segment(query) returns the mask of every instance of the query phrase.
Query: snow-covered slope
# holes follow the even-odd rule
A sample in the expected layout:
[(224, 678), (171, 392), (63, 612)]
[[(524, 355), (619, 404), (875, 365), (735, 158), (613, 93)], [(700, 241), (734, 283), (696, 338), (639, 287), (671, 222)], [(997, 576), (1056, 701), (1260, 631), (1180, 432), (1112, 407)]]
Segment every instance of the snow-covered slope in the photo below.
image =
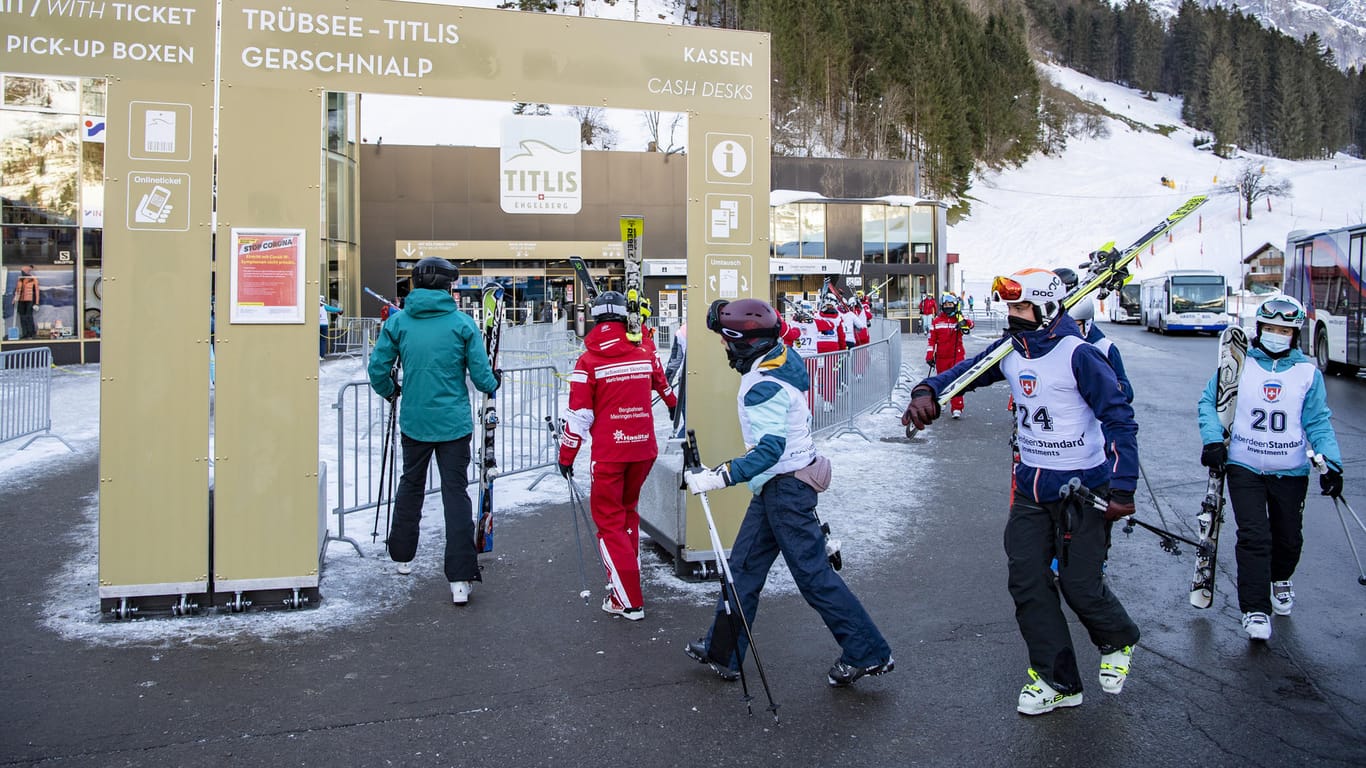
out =
[[(1138, 130), (1117, 119), (1108, 119), (1108, 138), (1072, 138), (1061, 157), (1035, 157), (1019, 168), (980, 174), (973, 182), (970, 216), (949, 229), (947, 251), (960, 253), (960, 286), (981, 298), (993, 276), (1029, 266), (1074, 266), (1090, 251), (1112, 239), (1122, 246), (1195, 193), (1213, 193), (1197, 219), (1179, 226), (1170, 242), (1157, 245), (1154, 253), (1142, 254), (1139, 277), (1174, 268), (1208, 268), (1223, 272), (1234, 285), (1241, 274), (1241, 257), (1267, 241), (1283, 248), (1289, 230), (1324, 229), (1366, 221), (1366, 161), (1340, 155), (1330, 160), (1293, 162), (1247, 154), (1228, 161), (1193, 147), (1194, 132), (1180, 122), (1180, 99), (1159, 94), (1155, 103), (1128, 89), (1096, 80), (1059, 67), (1047, 66), (1040, 71), (1065, 89), (1116, 114), (1150, 127), (1176, 126), (1165, 135), (1155, 130)], [(1289, 195), (1253, 205), (1253, 218), (1239, 227), (1237, 196), (1217, 191), (1249, 159), (1270, 175), (1293, 183)], [(1177, 182), (1174, 190), (1161, 184), (1164, 176)]]

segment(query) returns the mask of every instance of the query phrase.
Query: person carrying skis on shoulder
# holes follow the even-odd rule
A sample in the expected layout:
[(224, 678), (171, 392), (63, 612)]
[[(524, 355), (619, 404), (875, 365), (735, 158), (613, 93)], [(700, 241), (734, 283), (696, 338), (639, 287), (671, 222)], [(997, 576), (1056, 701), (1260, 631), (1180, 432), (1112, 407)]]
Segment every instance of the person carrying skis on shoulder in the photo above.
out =
[(627, 307), (624, 294), (607, 290), (594, 299), (591, 312), (595, 325), (584, 338), (585, 349), (570, 376), (569, 404), (564, 421), (558, 461), (561, 474), (572, 480), (574, 462), (586, 435), (592, 435), (590, 510), (597, 529), (599, 547), (611, 587), (602, 604), (602, 611), (634, 621), (644, 619), (643, 597), (640, 584), (638, 502), (641, 488), (658, 454), (652, 410), (652, 392), (658, 392), (673, 417), (677, 399), (656, 356), (642, 346), (628, 341), (626, 334)]
[[(694, 468), (683, 476), (692, 494), (709, 493), (744, 482), (753, 494), (728, 557), (740, 606), (751, 628), (768, 573), (779, 554), (783, 556), (803, 597), (820, 615), (843, 651), (826, 675), (831, 687), (844, 687), (867, 675), (881, 675), (895, 668), (889, 645), (857, 598), (834, 569), (826, 553), (826, 538), (816, 514), (818, 494), (829, 482), (829, 461), (817, 455), (810, 431), (811, 416), (805, 395), (809, 382), (804, 364), (778, 340), (778, 315), (766, 301), (750, 298), (733, 301), (717, 300), (708, 310), (707, 327), (721, 337), (730, 367), (742, 375), (736, 402), (746, 454), (710, 468)], [(725, 611), (723, 594), (707, 636), (684, 647), (686, 655), (700, 663), (708, 663), (724, 680), (736, 680), (747, 648), (744, 634), (734, 632)], [(730, 658), (729, 665), (709, 660)]]
[(848, 313), (851, 319), (855, 344), (860, 346), (870, 343), (869, 322), (870, 316), (866, 312), (865, 306), (856, 298), (850, 298), (848, 304)]
[[(1125, 369), (1120, 351), (1108, 337), (1102, 332), (1094, 321), (1095, 307), (1088, 296), (1070, 309), (1068, 314), (1076, 321), (1084, 339), (1098, 348), (1111, 364), (1119, 384), (1125, 395), (1127, 402), (1133, 403), (1133, 389)], [(1063, 281), (1068, 294), (1075, 289), (1080, 281), (1074, 270), (1065, 267), (1053, 270)]]
[[(936, 394), (1000, 344), (1011, 344), (1011, 353), (969, 385), (969, 390), (1007, 379), (1013, 392), (1020, 461), (1014, 468), (1015, 489), (1003, 540), (1008, 560), (1008, 587), (1016, 607), (1016, 618), (1030, 658), (1029, 678), (1018, 696), (1017, 712), (1034, 715), (1081, 704), (1083, 688), (1067, 622), (1057, 598), (1059, 590), (1101, 651), (1099, 681), (1104, 692), (1119, 694), (1129, 673), (1132, 653), (1141, 633), (1105, 582), (1103, 571), (1111, 522), (1134, 513), (1133, 495), (1138, 476), (1137, 429), (1132, 410), (1118, 388), (1113, 370), (1095, 347), (1084, 342), (1074, 321), (1062, 310), (1063, 282), (1048, 270), (1027, 269), (993, 281), (993, 300), (1007, 303), (1008, 331), (984, 352), (916, 385), (901, 423), (924, 428), (941, 414)], [(1103, 514), (1070, 493), (1074, 480), (1109, 502)], [(1056, 587), (1050, 565), (1055, 556), (1059, 564)]]
[(1297, 349), (1306, 314), (1300, 302), (1282, 294), (1262, 302), (1256, 313), (1256, 333), (1249, 347), (1237, 387), (1238, 397), (1227, 445), (1216, 408), (1217, 372), (1206, 386), (1198, 405), (1202, 465), (1226, 474), (1227, 490), (1237, 527), (1236, 557), (1238, 594), (1243, 628), (1251, 640), (1268, 640), (1271, 635), (1271, 615), (1288, 616), (1294, 604), (1293, 577), (1303, 546), (1302, 523), (1310, 471), (1307, 449), (1323, 457), (1327, 470), (1320, 478), (1321, 495), (1340, 496), (1343, 488), (1343, 465), (1326, 398), (1323, 377), (1313, 362)]
[[(444, 574), (451, 587), (453, 603), (466, 605), (473, 582), (482, 581), (477, 561), (472, 503), (466, 491), (473, 429), (466, 375), (479, 391), (491, 395), (500, 385), (501, 372), (492, 369), (478, 325), (458, 309), (450, 287), (459, 274), (455, 266), (440, 257), (426, 257), (417, 262), (412, 271), (413, 290), (407, 295), (403, 311), (393, 313), (382, 326), (366, 370), (372, 388), (379, 396), (402, 405), (398, 417), (403, 457), (402, 473), (395, 496), (393, 524), (386, 540), (387, 549), (400, 574), (409, 575), (419, 542), (419, 528), (430, 459), (435, 455), (440, 478), (445, 527)], [(403, 373), (401, 389), (393, 374), (399, 367)]]
[[(943, 373), (965, 359), (965, 349), (961, 338), (973, 328), (972, 320), (961, 317), (957, 300), (952, 294), (945, 294), (939, 305), (940, 312), (931, 324), (926, 357), (926, 363), (931, 365), (936, 373)], [(951, 402), (952, 419), (960, 419), (965, 406), (964, 396), (960, 395), (953, 398)]]

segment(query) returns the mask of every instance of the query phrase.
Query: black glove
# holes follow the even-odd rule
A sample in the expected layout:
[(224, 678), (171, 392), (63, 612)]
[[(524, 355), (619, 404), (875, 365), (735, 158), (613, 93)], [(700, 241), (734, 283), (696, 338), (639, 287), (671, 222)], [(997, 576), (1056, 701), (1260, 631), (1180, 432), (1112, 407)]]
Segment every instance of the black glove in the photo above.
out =
[(500, 368), (494, 368), (492, 372), (494, 377), (496, 381), (496, 389), (501, 389), (503, 382), (503, 370)]
[(912, 392), (912, 398), (901, 418), (902, 426), (908, 426), (914, 424), (917, 429), (924, 429), (932, 422), (939, 417), (941, 410), (935, 398), (935, 394), (931, 388), (922, 384), (914, 388)]
[(574, 470), (572, 464), (566, 464), (560, 463), (558, 466), (561, 475), (566, 478), (572, 478)]
[(1340, 497), (1343, 491), (1343, 477), (1341, 468), (1330, 462), (1326, 471), (1319, 478), (1321, 490), (1321, 495), (1333, 497)]
[(1106, 520), (1112, 522), (1124, 517), (1129, 517), (1135, 513), (1134, 495), (1132, 491), (1115, 490), (1110, 492), (1108, 505), (1104, 515)]
[(397, 401), (401, 393), (401, 386), (395, 383), (393, 391), (386, 399), (391, 404)]
[(1221, 473), (1225, 470), (1226, 465), (1228, 458), (1228, 450), (1226, 445), (1222, 442), (1206, 443), (1202, 449), (1200, 461), (1201, 465)]
[(677, 422), (678, 418), (678, 404), (668, 407), (668, 415), (671, 422)]

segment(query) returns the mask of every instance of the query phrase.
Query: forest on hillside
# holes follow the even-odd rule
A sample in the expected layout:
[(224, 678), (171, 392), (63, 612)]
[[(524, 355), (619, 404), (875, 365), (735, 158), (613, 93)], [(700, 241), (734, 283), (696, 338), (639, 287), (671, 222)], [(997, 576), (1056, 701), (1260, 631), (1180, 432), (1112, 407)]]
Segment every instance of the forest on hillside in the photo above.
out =
[(1036, 151), (1057, 152), (1065, 146), (1068, 136), (1094, 129), (1094, 112), (1039, 78), (1030, 60), (1047, 58), (1097, 78), (1143, 90), (1182, 96), (1186, 123), (1209, 134), (1220, 152), (1238, 145), (1257, 152), (1294, 159), (1326, 157), (1339, 150), (1359, 154), (1366, 145), (1366, 79), (1361, 72), (1337, 69), (1331, 54), (1313, 34), (1301, 42), (1261, 26), (1252, 18), (1224, 8), (1205, 9), (1188, 0), (1169, 24), (1141, 0), (1116, 6), (1101, 0), (693, 0), (693, 18), (699, 23), (769, 32), (773, 40), (773, 147), (777, 154), (911, 159), (919, 162), (925, 196), (956, 197), (966, 190), (973, 166), (1018, 163)]

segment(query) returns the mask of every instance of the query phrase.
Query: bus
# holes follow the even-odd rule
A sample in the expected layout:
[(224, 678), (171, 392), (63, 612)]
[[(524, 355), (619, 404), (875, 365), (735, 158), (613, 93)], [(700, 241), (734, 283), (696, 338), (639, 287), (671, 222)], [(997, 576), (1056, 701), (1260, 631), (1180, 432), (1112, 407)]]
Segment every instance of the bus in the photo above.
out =
[(1362, 287), (1363, 247), (1366, 242), (1366, 223), (1322, 232), (1293, 231), (1288, 235), (1285, 256), (1284, 292), (1300, 301), (1306, 308), (1308, 321), (1300, 336), (1301, 349), (1312, 357), (1322, 372), (1354, 375), (1366, 362), (1366, 339), (1363, 335), (1363, 321), (1366, 316), (1366, 294)]
[(1108, 300), (1108, 316), (1110, 321), (1114, 323), (1139, 323), (1141, 318), (1140, 292), (1141, 288), (1139, 283), (1131, 282), (1122, 286), (1119, 292)]
[(1229, 324), (1226, 306), (1227, 289), (1223, 275), (1211, 270), (1173, 270), (1142, 281), (1140, 293), (1142, 323), (1149, 332), (1187, 331), (1219, 333)]

